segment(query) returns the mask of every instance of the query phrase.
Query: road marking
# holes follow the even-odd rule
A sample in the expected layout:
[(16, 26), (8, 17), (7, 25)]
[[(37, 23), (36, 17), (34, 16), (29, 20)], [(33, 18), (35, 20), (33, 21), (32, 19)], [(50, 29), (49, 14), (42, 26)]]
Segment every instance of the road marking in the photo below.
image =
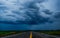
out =
[(30, 38), (32, 38), (32, 32), (30, 32)]

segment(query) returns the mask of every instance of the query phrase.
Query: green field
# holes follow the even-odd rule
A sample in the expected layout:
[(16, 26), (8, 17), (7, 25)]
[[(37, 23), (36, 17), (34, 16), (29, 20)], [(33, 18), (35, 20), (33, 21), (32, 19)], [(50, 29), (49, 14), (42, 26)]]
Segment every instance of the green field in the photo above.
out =
[(13, 31), (0, 31), (0, 36), (4, 36), (16, 34), (20, 33), (22, 32), (15, 31), (11, 32)]
[[(44, 30), (40, 31), (34, 31), (36, 32), (43, 33), (51, 35), (60, 35), (60, 30), (54, 30), (56, 31), (51, 30), (47, 31), (49, 30), (45, 31), (47, 30), (44, 31)], [(13, 31), (15, 32), (7, 31), (0, 31), (0, 36), (4, 36), (11, 35), (19, 33), (23, 33), (24, 31), (23, 32), (21, 31)], [(26, 32), (27, 31), (25, 31), (25, 32)]]
[(51, 35), (60, 35), (60, 30), (48, 30), (50, 31), (46, 30), (48, 31), (40, 31), (40, 33), (43, 33)]

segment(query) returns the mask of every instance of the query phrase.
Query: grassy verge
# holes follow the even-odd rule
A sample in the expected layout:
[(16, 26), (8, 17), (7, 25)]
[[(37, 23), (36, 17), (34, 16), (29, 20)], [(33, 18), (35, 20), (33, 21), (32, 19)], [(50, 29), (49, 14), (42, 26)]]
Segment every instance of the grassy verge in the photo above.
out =
[(43, 33), (51, 35), (60, 35), (60, 30), (50, 30), (48, 31), (40, 31), (40, 33)]
[(17, 32), (16, 30), (16, 32), (4, 31), (0, 31), (0, 37), (5, 36), (16, 34), (20, 33), (22, 32)]

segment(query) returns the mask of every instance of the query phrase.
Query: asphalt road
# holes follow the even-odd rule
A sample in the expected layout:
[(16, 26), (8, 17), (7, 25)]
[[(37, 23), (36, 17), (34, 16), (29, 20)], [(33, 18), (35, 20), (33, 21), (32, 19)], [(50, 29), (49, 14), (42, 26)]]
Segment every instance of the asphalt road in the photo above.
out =
[[(32, 32), (32, 38), (60, 38), (60, 37), (55, 36), (46, 34), (34, 32)], [(30, 38), (30, 32), (25, 32), (21, 34), (9, 35), (11, 36), (0, 37), (1, 38)]]

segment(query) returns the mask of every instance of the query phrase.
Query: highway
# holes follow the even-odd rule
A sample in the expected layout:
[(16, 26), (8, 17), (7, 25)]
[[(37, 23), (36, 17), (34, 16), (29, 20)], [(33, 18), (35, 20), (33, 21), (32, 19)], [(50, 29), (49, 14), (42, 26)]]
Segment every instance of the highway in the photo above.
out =
[[(20, 34), (15, 34), (15, 35), (9, 35), (10, 36), (0, 37), (0, 38), (60, 38), (60, 37), (46, 34), (48, 34), (38, 33), (38, 32), (25, 32)], [(30, 34), (31, 34), (31, 37)], [(31, 33), (32, 33), (32, 34)]]

